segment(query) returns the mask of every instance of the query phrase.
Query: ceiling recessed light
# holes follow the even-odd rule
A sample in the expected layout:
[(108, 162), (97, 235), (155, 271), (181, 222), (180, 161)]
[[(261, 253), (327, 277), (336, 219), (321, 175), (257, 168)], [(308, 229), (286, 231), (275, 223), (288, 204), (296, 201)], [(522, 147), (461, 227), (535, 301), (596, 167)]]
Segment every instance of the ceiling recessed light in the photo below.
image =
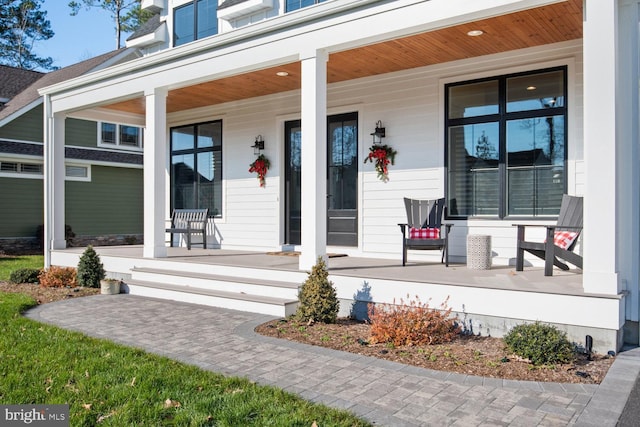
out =
[(526, 89), (526, 90), (531, 91), (538, 89), (536, 88), (538, 87), (531, 85), (533, 86), (528, 86)]
[(289, 73), (285, 71), (280, 71), (276, 73), (277, 76), (284, 77), (289, 75)]
[(473, 37), (479, 36), (484, 34), (485, 33), (481, 30), (472, 30), (467, 32), (467, 35)]

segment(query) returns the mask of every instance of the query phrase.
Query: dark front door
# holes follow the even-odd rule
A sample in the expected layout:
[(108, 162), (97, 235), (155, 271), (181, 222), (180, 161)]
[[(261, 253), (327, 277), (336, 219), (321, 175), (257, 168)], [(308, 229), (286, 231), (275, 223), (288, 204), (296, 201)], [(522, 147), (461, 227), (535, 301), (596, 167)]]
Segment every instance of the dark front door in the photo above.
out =
[(358, 143), (357, 112), (332, 116), (328, 117), (327, 144), (328, 149), (327, 156), (328, 167), (327, 178), (327, 244), (338, 246), (358, 246), (358, 235), (357, 230), (358, 226), (357, 201), (358, 179)]
[[(328, 116), (327, 181), (327, 244), (338, 246), (358, 246), (357, 225), (358, 154), (357, 134), (357, 113)], [(301, 121), (297, 120), (285, 122), (285, 244), (300, 245), (301, 239)]]

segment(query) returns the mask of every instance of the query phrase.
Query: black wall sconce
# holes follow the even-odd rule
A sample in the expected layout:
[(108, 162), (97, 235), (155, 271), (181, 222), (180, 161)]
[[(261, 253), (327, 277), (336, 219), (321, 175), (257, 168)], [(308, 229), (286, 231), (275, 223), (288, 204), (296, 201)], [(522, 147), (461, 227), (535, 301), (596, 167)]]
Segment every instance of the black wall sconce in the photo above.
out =
[(254, 143), (251, 147), (253, 148), (254, 152), (255, 155), (259, 155), (261, 151), (265, 149), (265, 144), (262, 135), (258, 135), (255, 139)]
[(373, 142), (374, 144), (378, 144), (382, 143), (382, 138), (386, 137), (385, 136), (386, 128), (382, 127), (382, 123), (379, 119), (376, 123), (375, 131), (371, 134), (373, 138)]

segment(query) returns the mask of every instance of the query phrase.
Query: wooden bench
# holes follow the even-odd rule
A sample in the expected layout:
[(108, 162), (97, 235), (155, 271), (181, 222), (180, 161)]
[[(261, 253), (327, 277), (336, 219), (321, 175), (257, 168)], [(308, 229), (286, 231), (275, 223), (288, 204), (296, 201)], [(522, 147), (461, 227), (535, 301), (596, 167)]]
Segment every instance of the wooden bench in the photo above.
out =
[(191, 234), (202, 234), (203, 238), (202, 242), (203, 248), (206, 248), (206, 231), (208, 223), (208, 209), (175, 209), (172, 214), (171, 219), (171, 227), (166, 229), (166, 233), (171, 233), (170, 245), (173, 246), (173, 234), (186, 234), (187, 250), (191, 250)]

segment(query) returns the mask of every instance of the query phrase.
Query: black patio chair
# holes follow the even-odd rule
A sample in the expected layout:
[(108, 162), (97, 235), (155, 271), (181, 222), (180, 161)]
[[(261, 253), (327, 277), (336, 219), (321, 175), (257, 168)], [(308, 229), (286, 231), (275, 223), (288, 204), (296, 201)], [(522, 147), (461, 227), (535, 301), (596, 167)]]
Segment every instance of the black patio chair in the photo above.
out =
[(524, 252), (526, 251), (540, 258), (545, 260), (544, 276), (553, 276), (553, 265), (563, 270), (569, 270), (569, 266), (560, 260), (565, 261), (582, 269), (583, 257), (573, 252), (577, 239), (583, 228), (583, 197), (563, 195), (561, 206), (556, 225), (552, 226), (546, 226), (546, 242), (533, 242), (525, 241), (525, 228), (538, 225), (513, 224), (518, 227), (517, 234), (517, 248), (516, 271), (523, 271), (524, 263)]
[(403, 235), (403, 246), (402, 265), (405, 266), (407, 261), (407, 252), (409, 249), (416, 250), (438, 250), (442, 251), (441, 261), (448, 267), (449, 263), (448, 244), (448, 237), (452, 224), (443, 224), (442, 221), (445, 205), (445, 198), (433, 200), (419, 200), (404, 198), (407, 215), (407, 223), (399, 224)]

